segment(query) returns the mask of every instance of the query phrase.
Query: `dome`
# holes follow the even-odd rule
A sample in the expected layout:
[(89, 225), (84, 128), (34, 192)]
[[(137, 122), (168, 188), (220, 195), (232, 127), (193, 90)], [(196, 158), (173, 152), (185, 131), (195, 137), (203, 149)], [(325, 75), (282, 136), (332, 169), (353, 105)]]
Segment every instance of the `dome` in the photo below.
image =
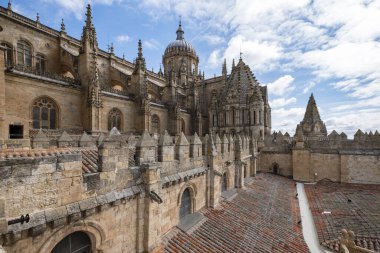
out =
[(176, 34), (177, 32), (177, 37), (175, 41), (171, 42), (167, 47), (165, 51), (165, 54), (176, 51), (186, 52), (194, 54), (196, 54), (195, 50), (190, 43), (185, 40), (183, 34), (184, 36), (184, 32), (182, 29), (181, 23), (180, 21)]

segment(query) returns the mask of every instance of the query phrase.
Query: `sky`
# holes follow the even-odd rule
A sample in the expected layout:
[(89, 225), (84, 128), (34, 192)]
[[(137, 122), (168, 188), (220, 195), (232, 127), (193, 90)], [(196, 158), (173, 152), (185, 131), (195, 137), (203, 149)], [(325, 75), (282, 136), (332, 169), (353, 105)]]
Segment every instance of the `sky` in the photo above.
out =
[[(193, 45), (199, 57), (201, 70), (205, 72), (206, 78), (221, 74), (223, 60), (227, 60), (228, 71), (231, 70), (232, 59), (238, 60), (241, 52), (243, 61), (248, 64), (260, 83), (268, 86), (270, 103), (272, 110), (272, 130), (294, 134), (296, 126), (303, 118), (309, 96), (313, 91), (322, 119), (326, 125), (329, 133), (334, 129), (339, 133), (343, 131), (352, 138), (357, 129), (368, 132), (380, 129), (380, 0), (207, 0), (91, 0), (12, 0), (13, 10), (34, 20), (38, 12), (42, 23), (58, 30), (63, 17), (68, 34), (79, 39), (84, 23), (86, 5), (91, 2), (93, 9), (93, 20), (97, 32), (99, 47), (105, 51), (112, 42), (117, 55), (131, 61), (137, 56), (137, 43), (140, 38), (143, 42), (143, 51), (148, 68), (157, 72), (162, 61), (162, 56), (167, 45), (176, 38), (176, 32), (180, 15), (185, 33), (185, 39)], [(8, 0), (1, 0), (1, 5), (6, 7)]]

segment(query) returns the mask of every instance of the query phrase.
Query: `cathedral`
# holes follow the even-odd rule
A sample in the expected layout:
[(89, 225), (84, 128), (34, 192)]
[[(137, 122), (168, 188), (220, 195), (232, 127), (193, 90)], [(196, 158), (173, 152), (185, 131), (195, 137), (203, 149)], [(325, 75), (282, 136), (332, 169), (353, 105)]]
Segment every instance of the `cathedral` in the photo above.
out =
[(168, 44), (162, 58), (162, 68), (157, 73), (147, 70), (141, 40), (137, 44), (135, 60), (131, 62), (115, 55), (112, 45), (107, 52), (98, 47), (96, 29), (92, 19), (91, 5), (87, 6), (86, 17), (80, 40), (67, 34), (63, 20), (59, 31), (42, 24), (38, 17), (32, 20), (13, 11), (10, 1), (7, 7), (0, 8), (0, 252), (62, 253), (87, 252), (188, 252), (184, 250), (170, 251), (167, 235), (178, 229), (187, 234), (205, 222), (205, 210), (218, 210), (221, 202), (228, 199), (261, 173), (268, 173), (303, 182), (317, 182), (323, 179), (344, 183), (380, 184), (380, 133), (358, 131), (352, 141), (344, 133), (328, 132), (320, 116), (313, 93), (310, 97), (303, 120), (295, 128), (297, 133), (293, 136), (271, 130), (271, 108), (269, 104), (267, 87), (260, 84), (250, 68), (241, 57), (229, 73), (225, 61), (221, 68), (221, 75), (206, 79), (199, 66), (199, 58), (195, 49), (185, 38), (185, 34), (180, 21), (174, 42)]

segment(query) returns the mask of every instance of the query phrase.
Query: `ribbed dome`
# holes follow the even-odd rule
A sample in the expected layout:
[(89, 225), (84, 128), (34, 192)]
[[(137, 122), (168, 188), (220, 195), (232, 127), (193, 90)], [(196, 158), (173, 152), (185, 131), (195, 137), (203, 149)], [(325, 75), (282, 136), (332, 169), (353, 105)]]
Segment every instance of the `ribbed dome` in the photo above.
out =
[(191, 53), (196, 54), (195, 50), (194, 49), (191, 44), (187, 42), (184, 38), (184, 32), (182, 29), (181, 23), (180, 21), (176, 34), (177, 32), (177, 37), (175, 41), (171, 42), (167, 47), (165, 51), (165, 54), (175, 51), (178, 51)]

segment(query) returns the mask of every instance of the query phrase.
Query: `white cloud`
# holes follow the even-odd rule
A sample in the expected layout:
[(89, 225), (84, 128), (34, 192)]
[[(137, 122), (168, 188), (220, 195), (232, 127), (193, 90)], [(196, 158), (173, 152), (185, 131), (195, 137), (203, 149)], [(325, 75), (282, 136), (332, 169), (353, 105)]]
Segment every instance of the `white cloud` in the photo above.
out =
[(90, 4), (94, 5), (96, 4), (111, 5), (115, 3), (120, 3), (124, 0), (41, 0), (46, 3), (55, 4), (61, 7), (60, 11), (62, 11), (68, 13), (73, 13), (77, 19), (83, 19), (81, 18), (85, 15), (86, 9), (86, 5), (90, 3)]
[(222, 44), (225, 42), (225, 38), (222, 37), (218, 35), (208, 34), (206, 34), (202, 36), (201, 35), (200, 39), (206, 41), (209, 45), (213, 45), (213, 46), (217, 45)]
[(305, 94), (309, 92), (316, 84), (315, 82), (311, 81), (311, 82), (304, 86), (302, 93)]
[(273, 82), (267, 84), (268, 88), (270, 94), (281, 96), (294, 90), (295, 88), (295, 86), (293, 84), (294, 78), (290, 75), (286, 75), (279, 78)]
[(125, 43), (130, 41), (132, 39), (127, 35), (120, 35), (116, 37), (116, 41), (119, 43)]
[(212, 51), (208, 58), (207, 63), (207, 68), (216, 68), (217, 66), (221, 66), (222, 62), (222, 59), (220, 50), (215, 50), (213, 51)]
[(277, 120), (272, 120), (272, 129), (276, 130), (277, 131), (287, 132), (292, 135), (294, 134), (297, 124), (301, 121), (305, 111), (305, 108), (297, 107), (296, 107), (288, 109), (282, 108), (272, 110), (272, 118), (276, 119)]
[(143, 41), (143, 44), (144, 48), (150, 49), (153, 50), (157, 49), (161, 46), (160, 42), (155, 39), (151, 39)]
[(275, 99), (270, 102), (271, 107), (274, 108), (278, 108), (291, 104), (296, 103), (297, 99), (294, 97), (292, 97), (288, 99), (282, 98)]

